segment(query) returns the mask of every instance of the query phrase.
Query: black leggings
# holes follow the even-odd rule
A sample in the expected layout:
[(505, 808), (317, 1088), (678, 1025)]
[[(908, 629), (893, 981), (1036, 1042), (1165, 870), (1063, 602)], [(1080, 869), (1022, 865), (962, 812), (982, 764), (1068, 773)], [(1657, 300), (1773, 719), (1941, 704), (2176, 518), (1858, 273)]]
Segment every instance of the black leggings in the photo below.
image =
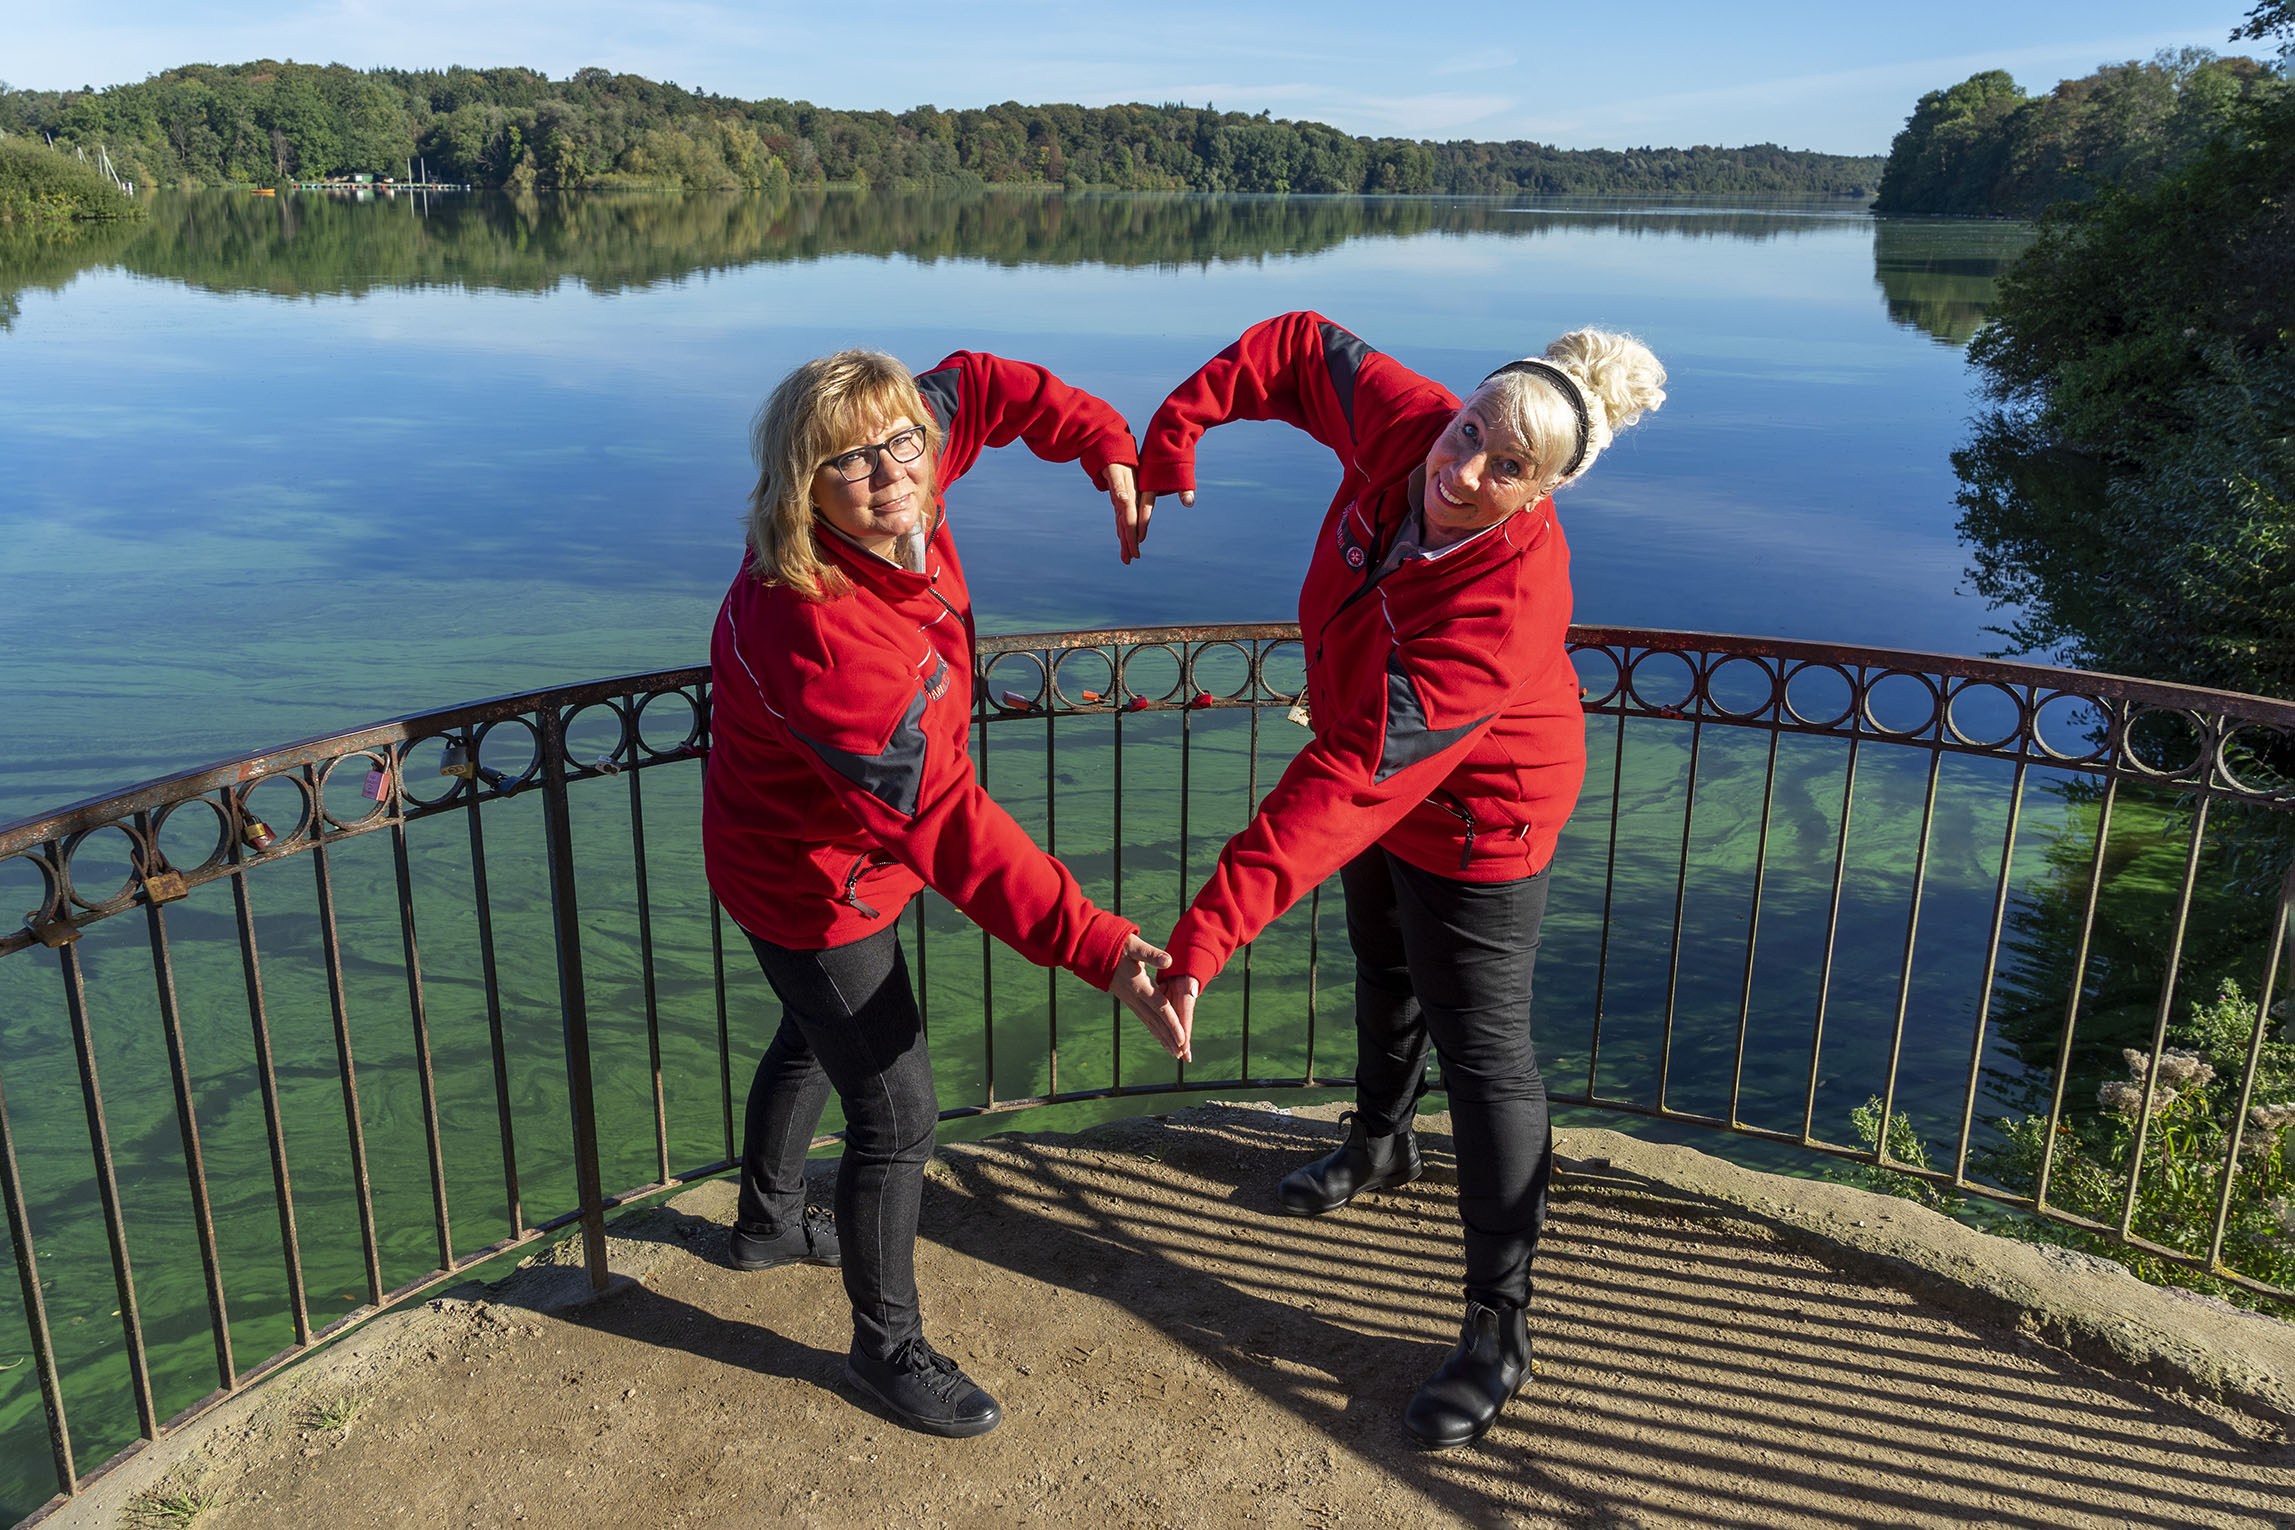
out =
[(853, 1311), (855, 1343), (878, 1359), (921, 1331), (913, 1254), (924, 1172), (935, 1142), (937, 1102), (926, 1038), (895, 928), (889, 927), (862, 940), (822, 950), (792, 950), (749, 936), (762, 968), (783, 1006), (783, 1020), (759, 1064), (747, 1102), (738, 1211), (739, 1224), (750, 1232), (777, 1233), (803, 1214), (804, 1161), (832, 1086), (842, 1103), (847, 1129), (834, 1200), (844, 1283)]
[(1384, 1136), (1410, 1124), (1422, 1092), (1429, 1043), (1440, 1057), (1453, 1124), (1469, 1299), (1523, 1305), (1530, 1296), (1530, 1265), (1545, 1208), (1551, 1172), (1551, 1141), (1546, 1089), (1537, 1065), (1530, 1028), (1531, 990), (1547, 886), (1546, 873), (1504, 883), (1466, 883), (1419, 869), (1375, 846), (1342, 868), (1350, 940), (1357, 960), (1358, 1114), (1365, 1132)]

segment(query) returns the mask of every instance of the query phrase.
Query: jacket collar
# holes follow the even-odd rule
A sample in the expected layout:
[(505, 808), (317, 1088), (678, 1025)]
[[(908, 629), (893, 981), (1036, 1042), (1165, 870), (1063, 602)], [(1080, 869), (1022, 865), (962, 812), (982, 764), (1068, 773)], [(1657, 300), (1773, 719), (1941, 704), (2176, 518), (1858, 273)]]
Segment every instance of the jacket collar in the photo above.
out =
[(920, 599), (932, 591), (949, 559), (945, 516), (936, 501), (933, 530), (922, 546), (922, 571), (907, 569), (860, 547), (828, 527), (816, 526), (816, 540), (828, 557), (860, 588), (868, 590), (891, 603)]

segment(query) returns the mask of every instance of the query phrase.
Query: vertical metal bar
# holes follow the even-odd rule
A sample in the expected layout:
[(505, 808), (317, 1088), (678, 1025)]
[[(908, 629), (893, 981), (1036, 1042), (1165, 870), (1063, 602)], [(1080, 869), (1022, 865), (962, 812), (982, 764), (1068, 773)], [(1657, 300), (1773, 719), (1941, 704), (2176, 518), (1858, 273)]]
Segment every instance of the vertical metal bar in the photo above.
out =
[(544, 705), (539, 712), (547, 864), (578, 1192), (580, 1200), (585, 1262), (592, 1290), (603, 1291), (609, 1282), (600, 1166), (567, 777), (564, 719), (555, 705)]
[[(1111, 698), (1116, 708), (1113, 715), (1112, 858), (1113, 892), (1112, 912), (1122, 915), (1124, 886), (1123, 865), (1124, 826), (1124, 698), (1127, 690), (1123, 682), (1122, 655), (1110, 655), (1113, 675)], [(1121, 1089), (1123, 1081), (1124, 1009), (1120, 1002), (1111, 996), (1110, 1006), (1112, 1066), (1111, 1087)]]
[(202, 1267), (219, 1386), (226, 1391), (237, 1389), (237, 1375), (230, 1336), (228, 1311), (184, 1043), (165, 916), (159, 903), (146, 901), (146, 923), (153, 960), (155, 988), (194, 1220), (195, 1239)]
[(1669, 964), (1661, 1028), (1657, 1106), (1661, 1113), (1666, 1110), (1676, 1011), (1681, 946), (1686, 902), (1687, 873), (1692, 839), (1702, 741), (1702, 720), (1694, 721), (1688, 770), (1669, 951)]
[(233, 852), (234, 870), (230, 878), (248, 1002), (258, 1085), (263, 1107), (293, 1328), (298, 1346), (311, 1342), (307, 1293), (302, 1272), (299, 1243), (283, 1129), (283, 1114), (268, 1022), (266, 996), (261, 974), (243, 854), (235, 845)]
[(2206, 1262), (2210, 1269), (2220, 1268), (2232, 1190), (2254, 1091), (2260, 1054), (2269, 1025), (2277, 977), (2283, 954), (2291, 906), (2295, 906), (2295, 861), (2291, 861), (2280, 893), (2266, 968), (2242, 1076), (2242, 1082), (2222, 1165), (2219, 1193)]
[(489, 880), (481, 814), (482, 800), (473, 781), (460, 788), (465, 794), (464, 808), (470, 848), (474, 907), (479, 940), (504, 1181), (506, 1218), (513, 1236), (525, 1230), (499, 973), (491, 912)]
[(1972, 1140), (1974, 1112), (1989, 1021), (1989, 1010), (1997, 973), (1998, 956), (2012, 884), (2013, 857), (2020, 826), (2021, 805), (2028, 765), (2020, 759), (2015, 766), (2011, 787), (2011, 799), (1989, 931), (1983, 981), (1976, 1010), (1976, 1021), (1964, 1094), (1964, 1104), (1954, 1162), (1953, 1178), (1956, 1184), (1966, 1184), (1966, 1166)]
[(0, 1089), (0, 1196), (5, 1208), (42, 1398), (58, 1493), (75, 1497), (79, 1489), (62, 1387), (37, 1264), (36, 1251), (4, 1094)]
[(1812, 1140), (1815, 1102), (1845, 870), (1852, 819), (1853, 797), (1860, 738), (1852, 733), (1847, 756), (1842, 803), (1825, 938), (1823, 943), (1819, 985), (1810, 1046), (1809, 1064), (1805, 1088), (1801, 1139), (1805, 1142)]
[(1748, 1040), (1757, 942), (1765, 879), (1767, 841), (1772, 820), (1776, 768), (1781, 732), (1773, 728), (1769, 734), (1761, 816), (1757, 836), (1756, 865), (1747, 918), (1748, 927), (1741, 983), (1741, 996), (1726, 1119), (1734, 1126), (1742, 1124), (1740, 1111), (1743, 1071)]
[(1615, 719), (1611, 804), (1597, 960), (1597, 972), (1588, 1060), (1587, 1094), (1590, 1099), (1599, 1095), (1598, 1079), (1606, 998), (1607, 957), (1609, 949), (1623, 783), (1625, 717), (1622, 708)]
[[(1194, 652), (1190, 650), (1181, 662), (1183, 706), (1180, 715), (1181, 743), (1178, 843), (1178, 882), (1176, 908), (1183, 911), (1188, 905), (1191, 781), (1192, 719), (1195, 682), (1193, 671)], [(1176, 1061), (1174, 1069), (1174, 1085), (1185, 1085), (1187, 1066), (1186, 1061)]]
[(2110, 828), (2119, 781), (2117, 777), (2108, 778), (2099, 814), (2080, 931), (2074, 959), (2064, 1023), (2059, 1038), (2041, 1162), (2034, 1186), (2035, 1208), (2045, 1210), (2068, 1077), (2070, 1051), (2085, 987), (2085, 972), (2102, 882)]
[[(1046, 853), (1056, 858), (1056, 815), (1057, 793), (1055, 768), (1054, 663), (1054, 656), (1048, 652), (1045, 658), (1046, 689), (1044, 766), (1045, 770)], [(1048, 1033), (1048, 1094), (1059, 1094), (1059, 995), (1062, 973), (1058, 967), (1047, 967)]]
[(156, 1440), (158, 1427), (140, 1316), (129, 1257), (116, 1174), (92, 1042), (84, 980), (75, 943), (57, 949), (89, 1133), (97, 1187), (111, 1256), (134, 1400), (142, 1437)]
[(1916, 938), (1925, 889), (1925, 878), (1943, 751), (1932, 748), (1927, 778), (1901, 958), (1899, 985), (1887, 1068), (1885, 1076), (1880, 1131), (1874, 1150), (1875, 1163), (1887, 1160), (1887, 1128), (1893, 1114), (1908, 1007)]
[[(379, 1263), (379, 1247), (347, 1009), (346, 985), (332, 891), (328, 853), (315, 809), (312, 854), (324, 961), (362, 1242), (370, 1303), (380, 1305), (384, 1288)], [(319, 799), (315, 775), (308, 786), (314, 803)]]
[(729, 1007), (727, 990), (722, 908), (713, 892), (709, 897), (712, 959), (715, 991), (724, 1158), (730, 1162), (738, 1159), (739, 1147), (734, 1124), (730, 1040)]
[(1319, 918), (1320, 882), (1310, 892), (1307, 1012), (1307, 1035), (1306, 1080), (1311, 1086), (1317, 1077), (1315, 1064), (1319, 1013)]
[(399, 895), (400, 925), (424, 1132), (431, 1180), (439, 1270), (451, 1269), (453, 1264), (453, 1245), (432, 1057), (427, 1028), (427, 1016), (414, 911), (412, 879), (404, 817), (392, 825), (391, 837)]
[[(1252, 960), (1254, 943), (1246, 943), (1242, 949), (1242, 1028), (1241, 1061), (1238, 1077), (1248, 1080), (1251, 1076), (1253, 998), (1252, 981)], [(1246, 796), (1246, 823), (1255, 815), (1257, 807), (1257, 776), (1260, 710), (1254, 696), (1254, 704), (1249, 711), (1249, 727)]]
[(665, 1184), (671, 1179), (661, 1052), (658, 996), (640, 772), (635, 766), (635, 751), (633, 747), (632, 765), (623, 771), (628, 781), (641, 968), (641, 981), (649, 1060), (651, 1100), (654, 1123), (657, 1171), (656, 1182)]
[[(993, 1106), (996, 1097), (995, 1074), (995, 1012), (993, 990), (993, 940), (984, 928), (981, 933), (982, 1013), (984, 1095), (983, 1104)], [(988, 792), (990, 743), (987, 730), (988, 714), (984, 691), (977, 703), (979, 750), (978, 780), (984, 793)]]
[(2202, 851), (2211, 798), (2197, 794), (2186, 864), (2149, 1050), (2150, 1054), (2131, 1155), (2127, 1185), (2119, 1217), (2118, 1234), (2124, 1240), (2132, 1230), (2133, 1214), (2143, 1172), (2145, 1153), (2167, 1029), (2180, 970), (2182, 948)]

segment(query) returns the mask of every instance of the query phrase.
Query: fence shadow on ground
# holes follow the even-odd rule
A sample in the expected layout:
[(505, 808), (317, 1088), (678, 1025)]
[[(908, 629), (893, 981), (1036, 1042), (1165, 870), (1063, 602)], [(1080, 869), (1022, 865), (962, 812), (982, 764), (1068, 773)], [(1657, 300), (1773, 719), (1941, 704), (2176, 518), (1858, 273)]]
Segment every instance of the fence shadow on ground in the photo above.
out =
[(1331, 1145), (1301, 1122), (1231, 1113), (1216, 1129), (1097, 1134), (1068, 1148), (1009, 1138), (951, 1158), (952, 1174), (926, 1202), (925, 1234), (958, 1253), (1115, 1302), (1212, 1367), (1463, 1524), (1790, 1524), (2281, 1525), (2295, 1479), (2284, 1448), (2260, 1448), (2236, 1428), (1894, 1290), (1873, 1286), (1742, 1228), (1658, 1221), (1563, 1193), (1548, 1228), (1533, 1319), (1540, 1371), (1482, 1445), (1438, 1457), (1407, 1445), (1399, 1411), (1452, 1342), (1462, 1268), (1450, 1188), (1425, 1184), (1311, 1223), (1277, 1214), (1272, 1189), (1281, 1172)]

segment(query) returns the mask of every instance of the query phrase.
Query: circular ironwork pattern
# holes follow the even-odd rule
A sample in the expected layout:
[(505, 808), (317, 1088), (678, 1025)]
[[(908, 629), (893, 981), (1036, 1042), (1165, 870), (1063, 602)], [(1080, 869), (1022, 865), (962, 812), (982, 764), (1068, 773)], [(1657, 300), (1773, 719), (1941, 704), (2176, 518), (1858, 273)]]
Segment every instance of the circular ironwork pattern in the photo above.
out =
[[(149, 783), (52, 814), (0, 826), (0, 858), (27, 858), (51, 888), (42, 909), (0, 932), (0, 956), (34, 943), (33, 924), (107, 918), (139, 903), (148, 872), (176, 872), (191, 886), (361, 833), (538, 789), (553, 779), (573, 781), (696, 760), (708, 752), (709, 670), (698, 667), (592, 682), (431, 712)], [(2111, 776), (2276, 808), (2295, 805), (2295, 703), (2000, 661), (1780, 640), (1580, 626), (1569, 639), (1587, 713), (1849, 738)], [(1199, 708), (1290, 707), (1303, 697), (1305, 665), (1296, 628), (1285, 623), (984, 636), (974, 657), (976, 721)], [(194, 865), (170, 865), (158, 846), (160, 827), (196, 800), (215, 816), (218, 834)], [(120, 884), (85, 863), (99, 889), (75, 881), (73, 859), (106, 827), (124, 834), (128, 853)], [(567, 727), (587, 718), (614, 717), (619, 729), (610, 752), (564, 746)], [(299, 795), (293, 817), (252, 799), (288, 783)], [(380, 799), (361, 799), (367, 771), (382, 773)]]
[[(2295, 802), (2295, 782), (2284, 765), (2295, 746), (2295, 704), (2171, 685), (1989, 661), (1687, 634), (1642, 633), (1574, 637), (1573, 657), (1598, 656), (1618, 677), (1607, 693), (1582, 698), (1589, 713), (1684, 719), (1779, 731), (1852, 737), (2033, 764), (2086, 769), (2268, 806)], [(1748, 711), (1749, 664), (1768, 679), (1768, 699)], [(1686, 662), (1692, 678), (1686, 695), (1680, 689), (1681, 670), (1662, 655)], [(1726, 671), (1731, 682), (1725, 695), (1716, 682)]]
[[(0, 912), (0, 957), (48, 940), (75, 938), (78, 927), (130, 910), (154, 896), (146, 884), (154, 875), (179, 875), (186, 890), (340, 840), (444, 812), (459, 812), (542, 786), (554, 769), (570, 781), (697, 760), (707, 748), (708, 670), (691, 668), (584, 684), (446, 709), (233, 760), (204, 771), (166, 778), (44, 816), (0, 826), (0, 862), (21, 860), (37, 868), (45, 890), (39, 908)], [(609, 729), (596, 724), (605, 716), (619, 732), (609, 753), (581, 746)], [(562, 739), (579, 718), (572, 751), (545, 751), (545, 736)], [(211, 819), (186, 840), (196, 805)], [(456, 747), (464, 753), (455, 771), (442, 770)], [(162, 883), (159, 898), (175, 897), (173, 883)]]

